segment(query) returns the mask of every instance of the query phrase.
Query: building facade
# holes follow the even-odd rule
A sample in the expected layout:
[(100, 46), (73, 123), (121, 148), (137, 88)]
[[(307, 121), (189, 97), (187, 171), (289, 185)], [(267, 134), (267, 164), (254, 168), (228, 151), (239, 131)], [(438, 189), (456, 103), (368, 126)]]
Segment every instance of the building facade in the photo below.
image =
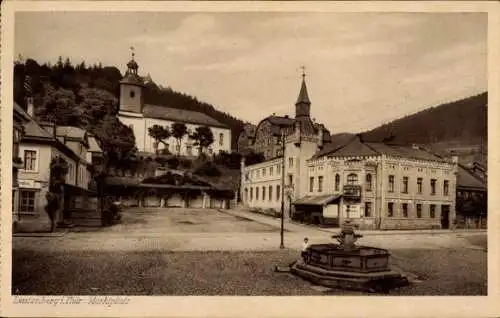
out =
[[(159, 151), (166, 149), (171, 153), (175, 154), (179, 153), (184, 156), (196, 156), (200, 153), (198, 147), (194, 145), (194, 141), (189, 138), (189, 134), (195, 131), (196, 127), (205, 126), (210, 128), (214, 137), (214, 141), (211, 146), (207, 149), (208, 154), (216, 154), (223, 151), (227, 152), (231, 152), (231, 130), (213, 118), (203, 113), (194, 111), (169, 107), (162, 105), (157, 105), (145, 104), (144, 99), (144, 81), (138, 74), (138, 65), (134, 58), (127, 65), (126, 74), (120, 83), (119, 120), (124, 124), (131, 128), (134, 134), (138, 151), (151, 153), (155, 152), (157, 146)], [(156, 144), (154, 139), (150, 136), (148, 130), (155, 125), (159, 125), (163, 127), (171, 128), (174, 122), (184, 123), (188, 129), (188, 133), (184, 136), (179, 145), (175, 138), (171, 137), (163, 142)]]
[(309, 117), (310, 104), (304, 79), (296, 106), (296, 115), (291, 126), (285, 120), (279, 125), (270, 123), (269, 118), (261, 122), (257, 130), (255, 144), (265, 151), (275, 152), (267, 155), (268, 159), (261, 163), (247, 166), (242, 161), (241, 194), (243, 204), (249, 208), (281, 210), (281, 199), (283, 199), (285, 217), (304, 222), (326, 226), (338, 226), (349, 217), (359, 229), (416, 229), (453, 228), (456, 223), (456, 198), (458, 157), (444, 158), (416, 145), (399, 145), (384, 143), (364, 142), (359, 135), (341, 146), (325, 143), (323, 131)]
[[(30, 120), (24, 126), (25, 132), (19, 146), (19, 152), (23, 162), (23, 166), (19, 171), (19, 192), (17, 204), (19, 209), (15, 210), (14, 219), (20, 231), (44, 231), (50, 229), (50, 220), (45, 210), (47, 203), (46, 195), (49, 190), (51, 167), (52, 159), (61, 158), (68, 164), (68, 171), (65, 181), (63, 203), (56, 214), (55, 219), (58, 224), (62, 224), (68, 216), (67, 211), (76, 208), (83, 208), (89, 203), (81, 198), (89, 193), (88, 189), (91, 179), (90, 167), (92, 163), (88, 159), (87, 151), (88, 143), (86, 132), (76, 127), (57, 127), (51, 123), (39, 123), (30, 116)], [(27, 113), (30, 114), (30, 106)]]

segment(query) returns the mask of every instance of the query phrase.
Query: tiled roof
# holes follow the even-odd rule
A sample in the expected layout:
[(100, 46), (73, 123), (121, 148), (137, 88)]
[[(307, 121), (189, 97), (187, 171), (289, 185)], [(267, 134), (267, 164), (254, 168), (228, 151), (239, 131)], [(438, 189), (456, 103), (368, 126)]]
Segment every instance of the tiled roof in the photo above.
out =
[[(273, 134), (278, 135), (280, 134), (280, 127), (286, 126), (287, 134), (291, 134), (295, 128), (295, 123), (296, 119), (294, 118), (273, 115), (268, 117), (260, 122), (267, 120), (272, 124), (271, 130)], [(324, 143), (330, 143), (330, 133), (323, 125), (318, 123), (312, 123), (311, 119), (304, 118), (300, 119), (302, 129), (309, 135), (316, 134), (319, 129), (323, 129), (323, 139)]]
[(343, 146), (333, 145), (318, 152), (312, 157), (314, 159), (326, 156), (342, 157), (371, 156), (385, 155), (394, 157), (432, 161), (439, 161), (443, 162), (448, 161), (441, 157), (433, 154), (421, 148), (414, 148), (413, 146), (405, 145), (396, 145), (384, 143), (368, 142), (363, 142), (357, 137), (350, 142)]
[(294, 202), (294, 205), (319, 205), (321, 206), (327, 204), (340, 197), (340, 195), (326, 194), (327, 195), (311, 196), (307, 196), (300, 199)]
[(80, 128), (72, 126), (57, 126), (56, 129), (56, 135), (59, 136), (63, 136), (78, 139), (85, 140), (86, 131)]
[(53, 136), (46, 130), (35, 121), (35, 120), (31, 119), (28, 123), (25, 124), (25, 133), (23, 137), (24, 138), (35, 138), (39, 139), (56, 140), (54, 136)]
[(379, 153), (395, 157), (409, 158), (412, 159), (434, 161), (447, 161), (441, 157), (436, 155), (421, 148), (417, 148), (410, 145), (394, 145), (382, 143), (376, 143), (368, 142), (367, 145)]
[(471, 188), (479, 190), (486, 190), (486, 186), (485, 183), (478, 178), (476, 177), (464, 167), (461, 165), (459, 165), (458, 170), (457, 183), (457, 187)]
[(227, 126), (223, 125), (213, 118), (203, 113), (189, 110), (173, 108), (166, 106), (146, 104), (143, 109), (143, 113), (145, 117), (163, 119), (178, 122), (183, 122), (195, 124), (202, 125), (217, 127), (227, 128)]
[(89, 152), (102, 152), (102, 150), (97, 142), (96, 138), (94, 137), (89, 137)]

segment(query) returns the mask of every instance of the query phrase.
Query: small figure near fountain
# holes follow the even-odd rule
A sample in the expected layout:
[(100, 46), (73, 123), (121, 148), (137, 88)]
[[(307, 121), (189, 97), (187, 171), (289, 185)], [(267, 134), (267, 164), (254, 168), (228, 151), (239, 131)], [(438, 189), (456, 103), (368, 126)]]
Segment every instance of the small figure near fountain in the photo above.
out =
[(387, 293), (390, 289), (407, 285), (408, 281), (406, 277), (390, 269), (389, 264), (389, 251), (379, 248), (355, 245), (356, 241), (363, 236), (355, 233), (353, 221), (348, 219), (342, 224), (341, 231), (338, 235), (331, 236), (339, 243), (315, 244), (309, 245), (308, 237), (304, 238), (301, 259), (291, 264), (290, 271), (296, 275), (320, 285), (346, 289), (353, 289), (371, 292), (380, 292)]
[(302, 250), (301, 255), (305, 262), (306, 262), (307, 253), (309, 248), (309, 241), (308, 237), (305, 237), (304, 240), (302, 247)]

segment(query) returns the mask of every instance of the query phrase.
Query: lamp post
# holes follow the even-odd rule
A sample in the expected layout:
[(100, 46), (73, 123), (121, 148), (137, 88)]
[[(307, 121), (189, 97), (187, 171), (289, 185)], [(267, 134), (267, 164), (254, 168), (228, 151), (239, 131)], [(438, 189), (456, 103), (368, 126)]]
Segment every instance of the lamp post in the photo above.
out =
[(282, 158), (282, 167), (281, 194), (281, 225), (280, 234), (281, 240), (280, 245), (280, 249), (284, 249), (284, 201), (285, 173), (285, 132), (283, 128), (281, 130)]

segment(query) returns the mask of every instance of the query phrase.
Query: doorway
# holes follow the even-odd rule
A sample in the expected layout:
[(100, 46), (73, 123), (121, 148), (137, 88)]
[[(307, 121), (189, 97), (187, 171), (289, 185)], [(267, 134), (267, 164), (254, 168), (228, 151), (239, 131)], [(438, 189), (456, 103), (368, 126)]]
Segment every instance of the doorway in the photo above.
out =
[(442, 205), (441, 208), (441, 225), (442, 229), (449, 229), (450, 224), (449, 223), (449, 218), (450, 206), (448, 205)]

